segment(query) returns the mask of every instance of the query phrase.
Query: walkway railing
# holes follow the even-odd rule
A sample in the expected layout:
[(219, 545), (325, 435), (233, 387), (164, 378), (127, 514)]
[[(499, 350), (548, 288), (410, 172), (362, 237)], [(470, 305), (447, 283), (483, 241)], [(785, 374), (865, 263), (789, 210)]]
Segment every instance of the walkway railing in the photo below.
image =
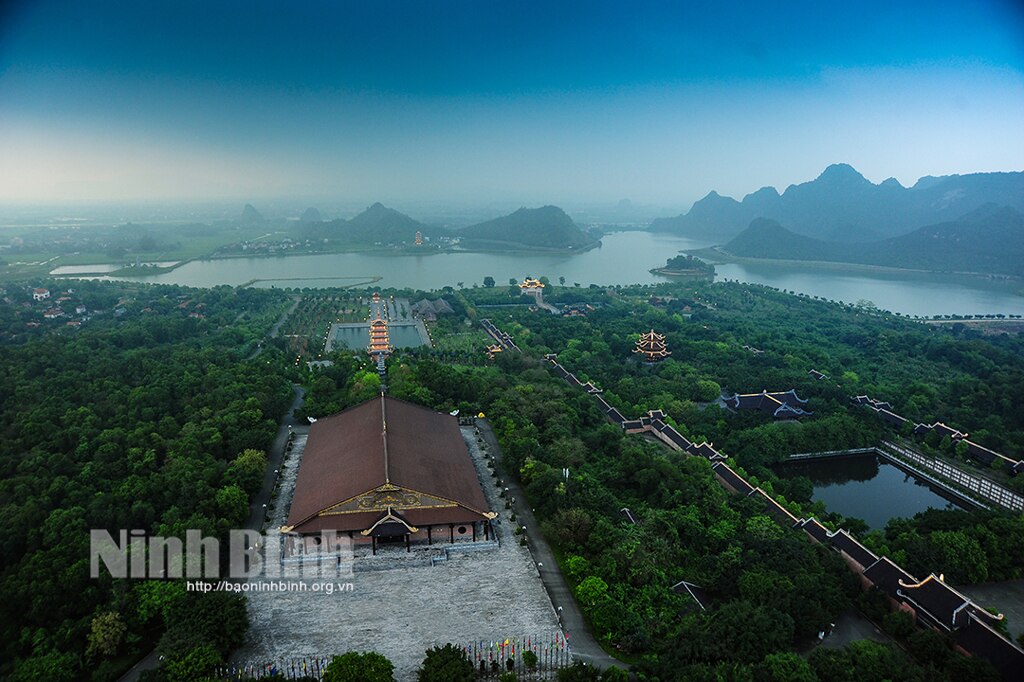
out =
[(879, 452), (883, 454), (892, 454), (934, 473), (961, 487), (984, 502), (988, 502), (1011, 511), (1024, 512), (1024, 497), (983, 477), (973, 475), (942, 460), (929, 457), (917, 451), (889, 441), (883, 441)]
[(857, 448), (853, 449), (829, 451), (802, 453), (793, 454), (788, 457), (786, 461), (793, 461), (814, 459), (836, 457), (852, 456), (877, 453), (877, 448), (873, 447)]

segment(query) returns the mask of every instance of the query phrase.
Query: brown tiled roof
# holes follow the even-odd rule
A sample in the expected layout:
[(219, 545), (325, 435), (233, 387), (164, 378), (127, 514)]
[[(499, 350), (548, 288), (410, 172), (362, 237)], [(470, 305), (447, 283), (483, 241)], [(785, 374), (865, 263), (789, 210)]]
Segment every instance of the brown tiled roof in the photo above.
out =
[(863, 567), (867, 567), (873, 565), (879, 557), (865, 547), (845, 530), (841, 529), (830, 535), (830, 540), (832, 547), (838, 550), (844, 552)]
[(878, 412), (879, 416), (886, 422), (894, 426), (900, 427), (908, 421), (907, 419), (887, 409), (879, 409)]
[[(703, 457), (711, 461), (720, 461), (728, 457), (717, 451), (711, 443), (705, 441), (700, 443), (691, 443), (684, 448), (690, 455)], [(751, 489), (750, 484), (745, 484)], [(746, 493), (747, 491), (740, 491)]]
[(713, 471), (721, 477), (726, 483), (740, 494), (747, 495), (751, 493), (754, 489), (748, 482), (728, 466), (721, 462), (717, 462), (712, 467)]
[(1024, 669), (1024, 652), (1019, 648), (1000, 634), (972, 613), (967, 626), (958, 630), (955, 636), (957, 644), (972, 654), (986, 659), (998, 670), (1004, 680), (1017, 680)]
[(798, 521), (794, 516), (777, 501), (758, 487), (749, 495), (756, 495), (764, 500), (766, 504), (766, 514), (777, 522), (786, 526), (790, 527)]
[(863, 574), (867, 578), (880, 589), (893, 597), (897, 596), (896, 591), (900, 586), (900, 580), (906, 583), (915, 582), (917, 580), (887, 557), (881, 556), (874, 564), (867, 566)]
[(825, 544), (829, 542), (829, 530), (816, 519), (812, 517), (808, 519), (799, 521), (799, 527), (809, 534), (813, 538), (819, 542)]
[(922, 608), (938, 623), (949, 630), (966, 623), (969, 613), (966, 609), (971, 603), (969, 599), (949, 586), (932, 573), (929, 577), (917, 583), (900, 582), (898, 594), (906, 600), (918, 607), (919, 615)]
[(455, 418), (408, 402), (382, 396), (363, 403), (338, 414), (317, 420), (311, 427), (299, 471), (287, 524), (302, 532), (312, 532), (325, 529), (346, 530), (365, 530), (380, 517), (381, 510), (316, 516), (325, 509), (388, 485), (453, 502), (457, 507), (401, 508), (401, 514), (413, 525), (479, 520), (489, 511), (477, 475)]

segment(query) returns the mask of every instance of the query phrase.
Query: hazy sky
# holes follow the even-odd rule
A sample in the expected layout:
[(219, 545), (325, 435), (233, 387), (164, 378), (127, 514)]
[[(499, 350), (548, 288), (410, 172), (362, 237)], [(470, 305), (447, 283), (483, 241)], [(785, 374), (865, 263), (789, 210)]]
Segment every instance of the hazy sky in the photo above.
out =
[(328, 197), (349, 200), (557, 203), (612, 202), (627, 196), (636, 202), (683, 206), (713, 189), (738, 197), (768, 183), (780, 187), (814, 178), (827, 164), (847, 161), (876, 183), (892, 175), (907, 185), (922, 175), (1024, 169), (1024, 16), (1019, 3), (990, 1), (695, 3), (416, 0), (238, 1), (34, 2), (0, 8), (0, 202), (103, 200)]

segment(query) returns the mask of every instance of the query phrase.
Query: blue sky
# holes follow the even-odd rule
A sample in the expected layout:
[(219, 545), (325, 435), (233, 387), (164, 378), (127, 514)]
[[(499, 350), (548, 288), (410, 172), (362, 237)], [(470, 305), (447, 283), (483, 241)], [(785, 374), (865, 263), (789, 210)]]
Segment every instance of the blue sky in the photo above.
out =
[(892, 175), (907, 185), (922, 175), (1024, 169), (1024, 12), (1014, 2), (572, 3), (422, 1), (240, 2), (40, 2), (6, 4), (0, 12), (0, 180), (0, 202), (326, 198), (350, 200), (554, 203), (612, 202), (624, 197), (640, 202), (682, 207), (712, 189), (738, 196), (770, 183), (779, 187), (813, 178), (829, 163), (848, 161), (876, 183)]

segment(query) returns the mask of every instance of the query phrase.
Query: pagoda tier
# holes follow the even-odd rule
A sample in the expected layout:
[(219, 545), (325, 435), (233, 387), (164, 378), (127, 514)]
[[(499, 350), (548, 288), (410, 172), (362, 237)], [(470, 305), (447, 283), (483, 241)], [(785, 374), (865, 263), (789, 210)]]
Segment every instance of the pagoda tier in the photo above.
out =
[(383, 354), (390, 353), (392, 349), (389, 342), (387, 322), (380, 318), (371, 321), (369, 333), (370, 341), (368, 348), (368, 353), (372, 354)]
[(655, 362), (663, 359), (672, 353), (668, 351), (664, 340), (666, 336), (658, 334), (652, 330), (648, 333), (642, 334), (636, 343), (636, 346), (633, 352), (642, 355), (647, 362)]

